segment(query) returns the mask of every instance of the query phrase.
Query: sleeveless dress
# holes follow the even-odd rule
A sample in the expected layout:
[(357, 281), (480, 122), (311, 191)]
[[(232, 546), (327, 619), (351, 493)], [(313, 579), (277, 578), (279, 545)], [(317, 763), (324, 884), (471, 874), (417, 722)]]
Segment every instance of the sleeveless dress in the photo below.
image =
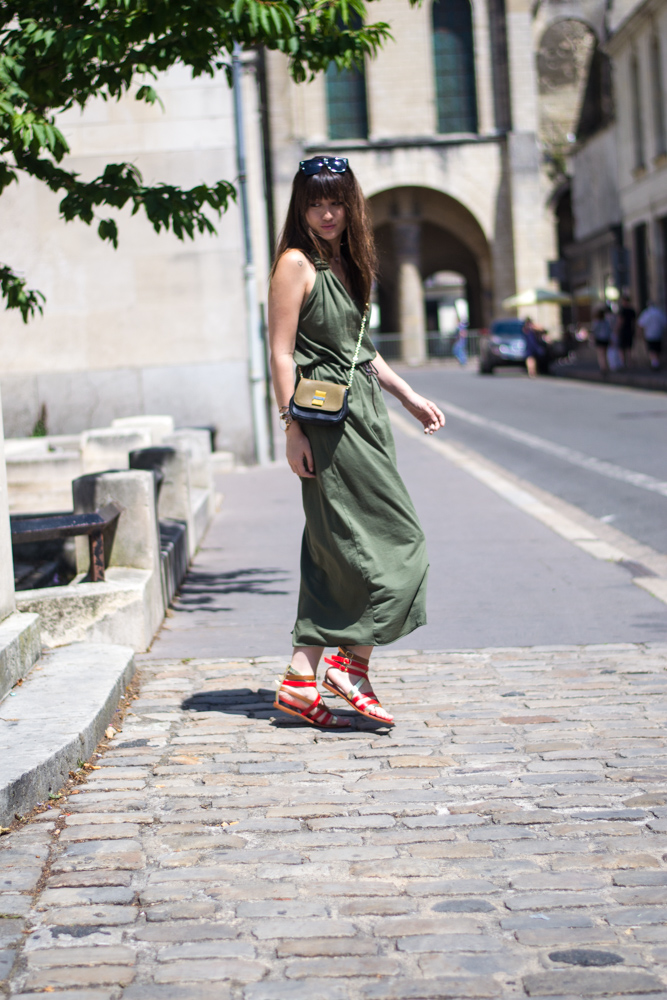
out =
[[(292, 634), (294, 646), (383, 645), (394, 641), (426, 623), (425, 600), (428, 565), (424, 535), (409, 494), (397, 470), (395, 447), (385, 404), (370, 362), (377, 355), (370, 338), (365, 332), (349, 397), (349, 418), (334, 428), (301, 425), (312, 446), (316, 479), (302, 479), (303, 503), (306, 521), (301, 551), (301, 579), (297, 620)], [(294, 358), (306, 377), (346, 384), (363, 316), (346, 289), (324, 261), (315, 261), (317, 272), (314, 286), (300, 313)]]

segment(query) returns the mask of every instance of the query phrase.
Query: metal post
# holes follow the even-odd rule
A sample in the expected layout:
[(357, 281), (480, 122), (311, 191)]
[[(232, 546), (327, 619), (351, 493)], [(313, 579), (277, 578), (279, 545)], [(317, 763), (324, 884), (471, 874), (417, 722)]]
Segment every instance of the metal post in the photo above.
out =
[(248, 202), (246, 170), (246, 159), (242, 85), (241, 45), (234, 43), (232, 66), (238, 182), (243, 227), (245, 259), (244, 274), (249, 364), (249, 376), (253, 423), (255, 455), (257, 462), (262, 465), (269, 463), (269, 440), (264, 399), (266, 393), (260, 325), (261, 323), (253, 257), (251, 230)]

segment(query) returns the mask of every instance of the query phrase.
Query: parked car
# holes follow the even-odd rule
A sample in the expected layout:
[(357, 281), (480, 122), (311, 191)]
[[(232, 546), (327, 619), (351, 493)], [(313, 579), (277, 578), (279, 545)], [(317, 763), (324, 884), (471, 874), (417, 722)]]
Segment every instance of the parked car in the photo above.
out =
[[(488, 335), (480, 339), (480, 357), (479, 370), (480, 374), (492, 374), (496, 367), (511, 365), (518, 366), (525, 366), (526, 358), (526, 340), (523, 330), (524, 320), (508, 318), (494, 321), (491, 326)], [(545, 342), (547, 350), (544, 358), (538, 360), (538, 369), (541, 374), (548, 374), (550, 361), (561, 354), (555, 345)]]

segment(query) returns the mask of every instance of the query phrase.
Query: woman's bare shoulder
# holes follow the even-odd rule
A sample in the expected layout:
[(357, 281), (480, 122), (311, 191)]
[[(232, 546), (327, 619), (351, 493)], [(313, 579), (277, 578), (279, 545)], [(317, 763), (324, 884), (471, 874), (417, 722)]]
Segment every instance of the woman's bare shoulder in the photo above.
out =
[(280, 273), (286, 275), (302, 273), (315, 272), (315, 267), (311, 260), (301, 249), (291, 248), (285, 251), (278, 260), (275, 269), (276, 274)]

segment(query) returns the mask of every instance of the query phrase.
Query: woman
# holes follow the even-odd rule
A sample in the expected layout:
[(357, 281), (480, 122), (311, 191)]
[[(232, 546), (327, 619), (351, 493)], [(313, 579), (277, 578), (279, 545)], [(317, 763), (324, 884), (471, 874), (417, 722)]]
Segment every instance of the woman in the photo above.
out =
[[(323, 728), (349, 727), (349, 719), (335, 717), (326, 709), (316, 689), (316, 670), (325, 646), (339, 646), (339, 654), (329, 659), (323, 686), (366, 716), (391, 725), (393, 718), (378, 702), (367, 676), (372, 647), (393, 642), (426, 622), (425, 605), (427, 562), (423, 533), (411, 501), (397, 471), (393, 439), (379, 386), (394, 394), (430, 434), (444, 425), (444, 416), (436, 406), (413, 391), (377, 354), (364, 327), (375, 267), (373, 236), (363, 195), (346, 159), (321, 156), (302, 162), (293, 182), (292, 195), (271, 278), (269, 322), (273, 384), (285, 432), (288, 466), (300, 477), (306, 522), (301, 553), (301, 581), (297, 619), (293, 632), (294, 654), (276, 697), (275, 707)], [(335, 426), (300, 424), (289, 416), (289, 402), (294, 390), (294, 362), (301, 376), (345, 385), (354, 368), (347, 420)]]

